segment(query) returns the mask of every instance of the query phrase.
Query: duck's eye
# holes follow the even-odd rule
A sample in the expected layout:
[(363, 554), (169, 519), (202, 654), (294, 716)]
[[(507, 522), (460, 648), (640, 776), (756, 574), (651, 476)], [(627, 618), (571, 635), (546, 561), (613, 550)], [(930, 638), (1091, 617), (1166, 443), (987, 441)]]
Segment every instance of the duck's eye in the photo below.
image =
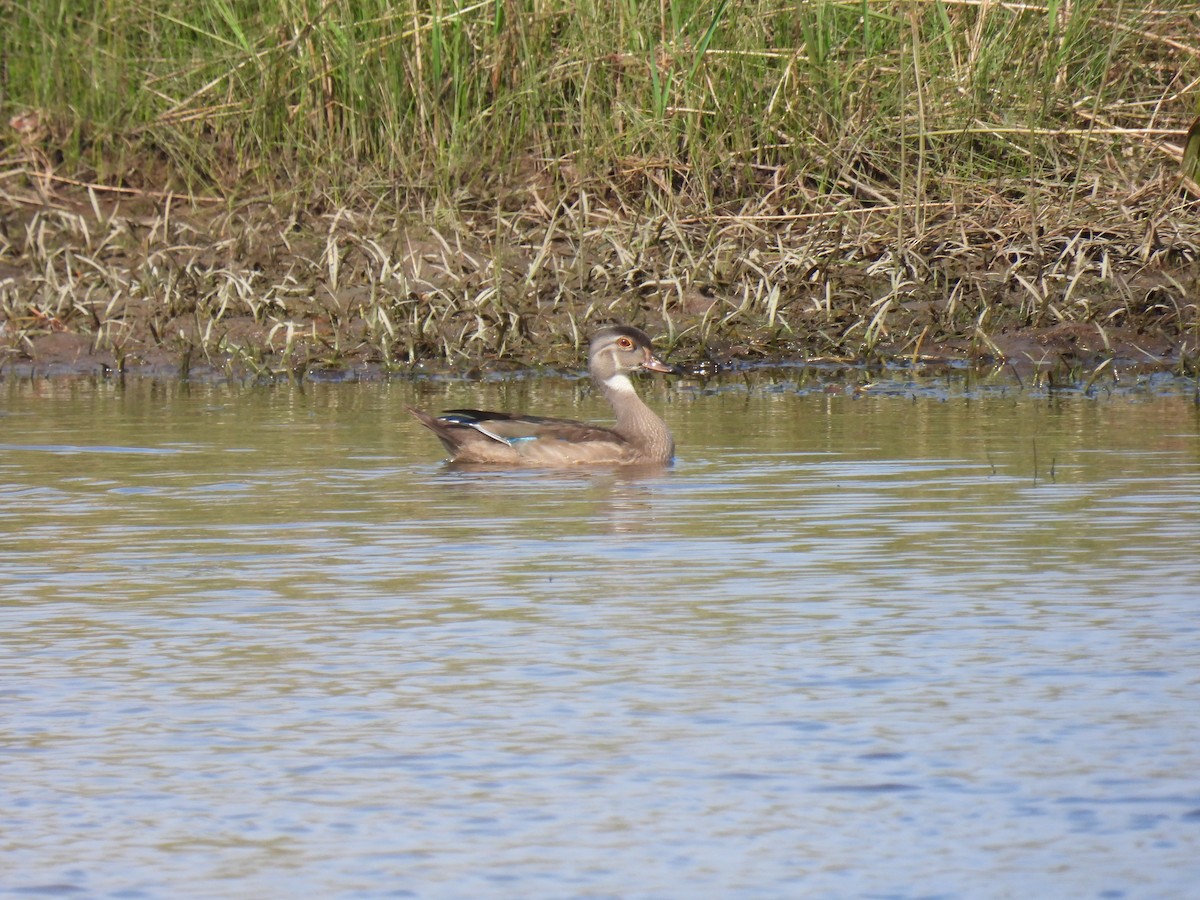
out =
[(633, 345), (632, 340), (623, 337), (618, 339), (617, 343), (620, 348), (625, 350), (632, 349)]

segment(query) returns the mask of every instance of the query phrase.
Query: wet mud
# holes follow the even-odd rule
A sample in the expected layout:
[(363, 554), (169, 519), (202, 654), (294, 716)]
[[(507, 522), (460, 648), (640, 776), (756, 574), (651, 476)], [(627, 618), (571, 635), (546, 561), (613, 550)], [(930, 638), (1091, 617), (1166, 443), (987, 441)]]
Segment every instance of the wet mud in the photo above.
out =
[(631, 229), (612, 222), (569, 233), (534, 217), (462, 219), (442, 228), (398, 213), (317, 208), (280, 210), (265, 204), (220, 212), (145, 201), (107, 203), (84, 196), (19, 204), (0, 215), (0, 377), (73, 375), (352, 380), (418, 373), (485, 374), (540, 367), (577, 370), (588, 331), (619, 320), (646, 327), (675, 361), (699, 375), (761, 363), (814, 363), (1002, 366), (1064, 381), (1087, 379), (1100, 367), (1193, 373), (1200, 353), (1198, 226), (1157, 227), (1149, 243), (1136, 218), (1104, 230), (1067, 222), (966, 231), (950, 216), (904, 245), (883, 240), (888, 223), (882, 213), (873, 233), (836, 220), (773, 231), (703, 225)]

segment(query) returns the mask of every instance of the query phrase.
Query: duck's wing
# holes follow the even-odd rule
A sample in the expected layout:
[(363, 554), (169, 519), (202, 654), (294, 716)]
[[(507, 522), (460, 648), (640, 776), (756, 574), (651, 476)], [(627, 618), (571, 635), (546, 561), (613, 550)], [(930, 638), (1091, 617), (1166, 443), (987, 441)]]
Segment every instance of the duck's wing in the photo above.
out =
[(555, 440), (575, 443), (625, 441), (611, 429), (570, 419), (516, 414), (470, 409), (445, 410), (438, 418), (439, 422), (473, 429), (494, 440), (512, 444), (533, 440)]
[(437, 436), (454, 460), (459, 462), (515, 465), (556, 466), (596, 463), (601, 464), (630, 462), (637, 453), (627, 441), (613, 430), (573, 420), (468, 409), (447, 410), (437, 417), (409, 406), (409, 411)]

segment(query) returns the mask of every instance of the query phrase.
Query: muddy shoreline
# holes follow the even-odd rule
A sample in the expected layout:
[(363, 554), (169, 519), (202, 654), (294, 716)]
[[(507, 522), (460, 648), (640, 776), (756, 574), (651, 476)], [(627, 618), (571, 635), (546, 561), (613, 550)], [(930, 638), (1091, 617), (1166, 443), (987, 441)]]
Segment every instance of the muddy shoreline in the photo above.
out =
[(1034, 215), (1010, 207), (975, 203), (969, 223), (960, 215), (927, 216), (922, 233), (897, 242), (897, 211), (870, 210), (777, 222), (632, 222), (596, 206), (569, 229), (536, 216), (462, 218), (442, 226), (399, 211), (279, 208), (264, 203), (221, 212), (141, 199), (103, 202), (94, 193), (45, 201), (29, 197), (0, 214), (4, 246), (0, 259), (0, 377), (143, 376), (160, 378), (362, 380), (425, 373), (480, 375), (545, 367), (576, 371), (588, 332), (612, 320), (634, 323), (655, 334), (662, 349), (697, 375), (769, 363), (1009, 367), (1024, 377), (1068, 384), (1094, 378), (1098, 370), (1196, 372), (1200, 351), (1200, 223), (1132, 204)]
[[(202, 381), (300, 380), (319, 382), (379, 381), (397, 377), (426, 376), (481, 378), (583, 370), (582, 355), (575, 366), (560, 353), (552, 366), (514, 359), (483, 359), (455, 364), (443, 359), (419, 360), (411, 364), (384, 364), (368, 351), (347, 356), (333, 363), (309, 354), (286, 355), (271, 349), (270, 329), (246, 326), (240, 331), (247, 347), (265, 349), (196, 358), (191, 353), (174, 351), (148, 340), (143, 347), (130, 346), (120, 358), (110, 349), (96, 347), (94, 336), (84, 333), (53, 332), (32, 336), (23, 354), (9, 353), (0, 367), (0, 380), (89, 376), (103, 378), (138, 377)], [(687, 377), (708, 378), (724, 373), (806, 365), (828, 369), (883, 369), (900, 367), (926, 374), (966, 368), (978, 372), (1006, 370), (1022, 381), (1074, 384), (1084, 381), (1101, 371), (1117, 376), (1161, 372), (1192, 376), (1196, 371), (1187, 339), (1176, 345), (1165, 339), (1148, 341), (1145, 334), (1107, 334), (1106, 339), (1085, 326), (1061, 326), (1049, 329), (1024, 329), (992, 337), (993, 342), (1005, 355), (971, 346), (966, 338), (956, 346), (943, 346), (940, 352), (908, 356), (880, 354), (870, 360), (816, 355), (779, 348), (770, 352), (735, 346), (711, 348), (698, 355), (677, 351), (670, 356)]]

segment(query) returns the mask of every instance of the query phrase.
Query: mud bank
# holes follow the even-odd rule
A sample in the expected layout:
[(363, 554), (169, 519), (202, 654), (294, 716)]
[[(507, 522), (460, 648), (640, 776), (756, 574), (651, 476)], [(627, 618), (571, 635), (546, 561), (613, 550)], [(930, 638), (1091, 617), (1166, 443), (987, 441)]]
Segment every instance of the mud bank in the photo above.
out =
[(379, 378), (411, 372), (488, 373), (539, 366), (577, 368), (587, 334), (602, 322), (627, 321), (649, 329), (671, 355), (701, 373), (747, 364), (787, 361), (1003, 365), (1064, 381), (1090, 378), (1099, 366), (1194, 372), (1200, 352), (1200, 224), (1185, 217), (1157, 215), (1150, 202), (1034, 214), (999, 201), (926, 213), (920, 234), (900, 240), (896, 210), (853, 210), (767, 222), (716, 217), (693, 221), (631, 220), (594, 205), (575, 218), (465, 213), (445, 226), (404, 213), (255, 204), (220, 211), (143, 198), (107, 203), (93, 194), (18, 202), (0, 214), (0, 377), (111, 374), (201, 378)]

